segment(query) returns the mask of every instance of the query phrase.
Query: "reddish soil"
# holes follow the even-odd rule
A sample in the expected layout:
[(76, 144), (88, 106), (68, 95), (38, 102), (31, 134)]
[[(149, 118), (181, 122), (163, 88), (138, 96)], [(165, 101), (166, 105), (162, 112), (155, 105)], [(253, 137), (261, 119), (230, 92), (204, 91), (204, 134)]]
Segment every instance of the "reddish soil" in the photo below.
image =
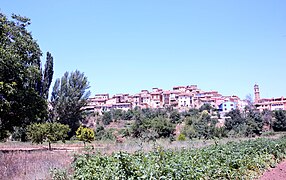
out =
[(260, 179), (258, 180), (285, 180), (286, 178), (286, 160), (284, 161), (274, 168), (270, 169), (264, 173)]

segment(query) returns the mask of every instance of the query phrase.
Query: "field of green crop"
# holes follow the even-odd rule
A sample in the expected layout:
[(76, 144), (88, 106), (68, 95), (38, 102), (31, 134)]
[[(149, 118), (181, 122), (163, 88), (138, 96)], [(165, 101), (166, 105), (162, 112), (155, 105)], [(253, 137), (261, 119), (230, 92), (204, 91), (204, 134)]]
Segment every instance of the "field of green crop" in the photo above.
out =
[(159, 179), (252, 179), (258, 177), (267, 168), (275, 166), (279, 162), (286, 157), (286, 137), (274, 140), (262, 138), (258, 139), (239, 142), (232, 142), (222, 145), (212, 145), (204, 148), (198, 149), (164, 150), (159, 147), (154, 151), (146, 153), (142, 152), (130, 153), (120, 152), (109, 155), (96, 154), (88, 153), (76, 156), (73, 166), (74, 171), (73, 178), (76, 179)]

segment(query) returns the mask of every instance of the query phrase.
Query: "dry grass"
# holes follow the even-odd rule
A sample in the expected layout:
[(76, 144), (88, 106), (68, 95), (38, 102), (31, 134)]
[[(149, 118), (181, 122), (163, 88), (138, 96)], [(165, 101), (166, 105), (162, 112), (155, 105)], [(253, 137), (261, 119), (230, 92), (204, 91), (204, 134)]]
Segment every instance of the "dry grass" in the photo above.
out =
[(34, 151), (30, 152), (16, 152), (0, 153), (0, 179), (7, 180), (17, 180), (46, 179), (50, 179), (50, 170), (54, 168), (67, 169), (69, 168), (73, 158), (71, 153), (66, 152), (62, 151)]
[[(98, 151), (104, 154), (110, 154), (113, 152), (123, 151), (127, 152), (132, 153), (136, 151), (142, 151), (146, 152), (151, 151), (155, 148), (159, 146), (163, 148), (164, 149), (171, 149), (175, 150), (184, 148), (189, 149), (196, 148), (200, 148), (211, 145), (216, 143), (219, 144), (224, 144), (231, 141), (233, 142), (237, 142), (251, 139), (255, 139), (255, 137), (253, 138), (226, 138), (214, 140), (201, 140), (197, 139), (182, 141), (175, 141), (170, 143), (169, 139), (158, 139), (154, 142), (143, 142), (139, 139), (128, 139), (123, 143), (116, 143), (113, 141), (97, 141), (91, 144), (94, 147), (95, 151)], [(276, 139), (283, 135), (283, 134), (280, 133), (273, 136), (265, 137), (268, 138), (272, 138)]]

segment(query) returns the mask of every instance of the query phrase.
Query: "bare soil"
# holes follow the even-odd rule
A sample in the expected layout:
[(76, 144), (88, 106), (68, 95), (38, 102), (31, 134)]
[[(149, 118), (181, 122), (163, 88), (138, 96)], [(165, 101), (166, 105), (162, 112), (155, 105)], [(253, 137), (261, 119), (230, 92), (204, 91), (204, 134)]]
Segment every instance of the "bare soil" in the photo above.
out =
[(263, 174), (259, 180), (285, 180), (286, 178), (286, 160), (283, 161), (274, 168), (272, 168), (268, 170)]

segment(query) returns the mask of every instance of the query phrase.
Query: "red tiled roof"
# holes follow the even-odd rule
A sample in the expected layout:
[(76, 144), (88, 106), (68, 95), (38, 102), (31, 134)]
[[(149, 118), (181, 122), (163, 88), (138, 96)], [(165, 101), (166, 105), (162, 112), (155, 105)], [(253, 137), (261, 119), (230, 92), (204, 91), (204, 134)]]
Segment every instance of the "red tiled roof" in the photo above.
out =
[(152, 92), (149, 94), (154, 95), (158, 95), (162, 93), (163, 92)]
[(170, 94), (172, 92), (170, 91), (163, 91), (163, 94)]

